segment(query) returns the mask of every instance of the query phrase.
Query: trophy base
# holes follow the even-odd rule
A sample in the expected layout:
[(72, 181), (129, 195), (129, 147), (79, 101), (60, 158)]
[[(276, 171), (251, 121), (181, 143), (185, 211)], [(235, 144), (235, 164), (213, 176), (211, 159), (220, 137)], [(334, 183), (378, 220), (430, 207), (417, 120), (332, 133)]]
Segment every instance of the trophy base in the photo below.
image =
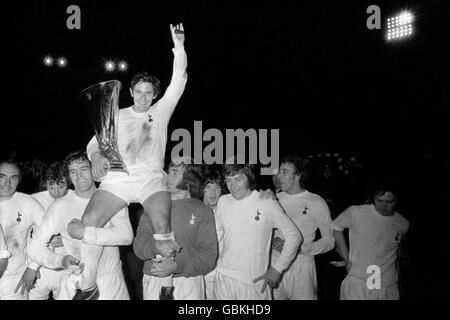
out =
[(119, 163), (117, 164), (111, 163), (110, 166), (109, 170), (115, 172), (120, 172), (124, 173), (129, 174), (128, 170), (125, 169), (123, 165)]
[(173, 286), (163, 286), (162, 288), (161, 286), (161, 291), (159, 296), (159, 300), (174, 300), (173, 294), (174, 288)]

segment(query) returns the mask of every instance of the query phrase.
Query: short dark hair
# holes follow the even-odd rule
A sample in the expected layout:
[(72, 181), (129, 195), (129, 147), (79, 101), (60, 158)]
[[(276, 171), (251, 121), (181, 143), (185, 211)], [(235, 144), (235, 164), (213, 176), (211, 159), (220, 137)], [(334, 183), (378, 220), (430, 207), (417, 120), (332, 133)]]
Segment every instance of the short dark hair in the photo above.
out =
[(44, 187), (47, 183), (52, 184), (56, 184), (65, 183), (69, 180), (67, 177), (65, 168), (63, 163), (61, 162), (53, 162), (46, 170), (44, 175), (41, 181), (41, 186)]
[(215, 184), (222, 186), (224, 181), (222, 173), (217, 169), (212, 169), (206, 166), (203, 169), (203, 176), (205, 180), (205, 185), (210, 184), (208, 183)]
[(130, 88), (133, 92), (135, 85), (141, 82), (146, 82), (151, 83), (153, 87), (154, 95), (155, 96), (159, 95), (159, 94), (161, 90), (161, 84), (159, 79), (155, 76), (151, 75), (144, 71), (141, 71), (134, 75), (130, 83)]
[(397, 200), (398, 202), (398, 189), (395, 183), (390, 181), (379, 181), (373, 184), (375, 185), (372, 188), (371, 202), (373, 203), (376, 197), (382, 195), (383, 195), (388, 192), (393, 194), (396, 202)]
[(224, 178), (229, 177), (227, 176), (232, 176), (243, 173), (247, 177), (249, 189), (252, 191), (256, 189), (257, 183), (255, 171), (256, 169), (254, 164), (248, 164), (250, 163), (243, 164), (235, 163), (229, 164), (231, 163), (226, 163), (223, 165), (223, 169), (222, 171)]
[(4, 164), (14, 165), (18, 170), (19, 172), (19, 183), (21, 182), (22, 178), (22, 170), (21, 166), (15, 159), (11, 158), (9, 159), (1, 160), (0, 162), (0, 166)]
[(199, 165), (193, 164), (180, 164), (184, 169), (183, 176), (182, 180), (176, 187), (181, 190), (188, 190), (190, 194), (191, 198), (195, 198), (201, 200), (202, 200), (203, 196), (203, 192), (205, 184), (204, 185), (204, 180), (201, 174), (201, 169)]
[(309, 176), (309, 162), (307, 159), (303, 159), (299, 156), (285, 156), (280, 162), (280, 166), (285, 163), (288, 163), (292, 165), (295, 171), (294, 174), (300, 175), (300, 178), (299, 183), (300, 187), (304, 189), (306, 185), (307, 180)]
[[(69, 176), (68, 171), (68, 167), (74, 162), (78, 162), (88, 161), (90, 164), (90, 161), (85, 150), (80, 150), (71, 153), (67, 155), (63, 161), (63, 165), (64, 171), (67, 177)], [(69, 178), (68, 181), (70, 180)]]

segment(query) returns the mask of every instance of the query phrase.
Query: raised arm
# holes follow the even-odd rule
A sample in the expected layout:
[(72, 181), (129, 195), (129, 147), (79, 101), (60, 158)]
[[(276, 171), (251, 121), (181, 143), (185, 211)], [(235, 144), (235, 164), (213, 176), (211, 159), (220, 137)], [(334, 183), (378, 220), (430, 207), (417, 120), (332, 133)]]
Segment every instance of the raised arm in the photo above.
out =
[(184, 90), (187, 79), (187, 57), (184, 46), (185, 38), (183, 23), (175, 26), (170, 25), (170, 30), (174, 46), (173, 50), (174, 57), (172, 75), (170, 83), (163, 96), (158, 103), (163, 110), (163, 113), (170, 117), (178, 102)]

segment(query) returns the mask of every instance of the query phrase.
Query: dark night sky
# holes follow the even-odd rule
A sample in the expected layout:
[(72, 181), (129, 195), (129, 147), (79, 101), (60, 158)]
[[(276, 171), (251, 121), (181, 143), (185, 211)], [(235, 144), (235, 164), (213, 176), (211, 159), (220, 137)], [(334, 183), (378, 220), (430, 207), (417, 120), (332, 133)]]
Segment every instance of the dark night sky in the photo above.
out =
[[(5, 17), (9, 26), (6, 35), (9, 59), (6, 67), (8, 84), (3, 93), (2, 119), (9, 137), (3, 140), (2, 154), (16, 149), (20, 159), (38, 158), (47, 161), (58, 160), (70, 151), (84, 147), (93, 132), (78, 98), (79, 91), (92, 84), (114, 78), (120, 80), (127, 88), (131, 75), (143, 68), (159, 76), (165, 87), (169, 81), (172, 57), (169, 23), (184, 22), (187, 34), (186, 46), (189, 62), (189, 78), (186, 90), (171, 121), (170, 130), (177, 128), (193, 129), (193, 120), (203, 120), (203, 128), (279, 128), (282, 152), (294, 149), (301, 151), (359, 151), (369, 158), (386, 156), (386, 149), (395, 153), (393, 158), (400, 159), (404, 152), (420, 153), (427, 148), (437, 153), (449, 135), (447, 125), (449, 96), (448, 52), (443, 43), (449, 39), (445, 31), (448, 19), (437, 1), (407, 1), (396, 5), (379, 3), (383, 18), (407, 7), (416, 14), (417, 34), (408, 41), (395, 44), (385, 43), (381, 30), (367, 30), (366, 25), (368, 1), (350, 5), (343, 1), (327, 3), (312, 1), (295, 5), (261, 3), (254, 5), (230, 2), (197, 1), (193, 4), (158, 4), (146, 1), (109, 2), (93, 1), (35, 1), (25, 5), (12, 5)], [(66, 25), (66, 7), (75, 3), (81, 7), (82, 30), (67, 30)], [(131, 66), (127, 73), (106, 74), (101, 65), (107, 58), (125, 58)], [(45, 54), (68, 57), (69, 65), (65, 70), (44, 68), (41, 60)], [(121, 94), (121, 107), (129, 106), (132, 101), (124, 89)]]

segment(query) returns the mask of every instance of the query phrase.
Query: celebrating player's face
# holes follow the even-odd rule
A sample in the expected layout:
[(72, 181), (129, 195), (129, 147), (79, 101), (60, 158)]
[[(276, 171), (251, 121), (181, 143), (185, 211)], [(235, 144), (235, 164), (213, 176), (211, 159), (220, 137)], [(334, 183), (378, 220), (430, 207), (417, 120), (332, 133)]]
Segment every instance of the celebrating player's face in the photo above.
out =
[(68, 170), (70, 179), (73, 184), (76, 191), (79, 192), (84, 192), (88, 191), (95, 186), (91, 169), (90, 163), (87, 161), (79, 161), (81, 162), (74, 161), (68, 166)]
[(170, 166), (167, 178), (167, 183), (168, 191), (170, 192), (174, 192), (178, 191), (177, 186), (181, 183), (183, 179), (184, 168), (183, 164), (179, 166)]
[(278, 178), (281, 190), (285, 192), (289, 192), (291, 190), (296, 187), (296, 183), (298, 186), (299, 180), (299, 176), (295, 174), (295, 170), (294, 166), (290, 163), (285, 163), (281, 164), (280, 169), (278, 173)]
[(147, 82), (140, 82), (136, 84), (131, 92), (134, 101), (134, 105), (138, 110), (139, 111), (147, 111), (150, 106), (154, 98), (154, 91), (153, 86), (151, 83)]
[(17, 187), (19, 183), (19, 170), (16, 166), (12, 164), (5, 163), (0, 166), (0, 197), (10, 198), (16, 191)]
[(249, 188), (248, 180), (247, 176), (243, 173), (239, 174), (237, 174), (233, 176), (229, 176), (225, 178), (225, 181), (228, 189), (234, 198), (238, 200), (242, 199), (249, 195), (251, 191)]
[(221, 194), (221, 186), (217, 184), (213, 183), (209, 183), (205, 186), (204, 191), (204, 195), (203, 200), (206, 205), (211, 206), (216, 206), (219, 198)]
[(67, 193), (68, 187), (66, 182), (64, 181), (65, 182), (55, 183), (51, 183), (47, 182), (46, 185), (46, 187), (52, 197), (52, 198), (56, 199), (61, 197), (65, 195)]
[(375, 196), (374, 201), (375, 208), (380, 214), (385, 216), (389, 216), (394, 214), (395, 205), (396, 203), (396, 199), (395, 195), (390, 192), (385, 192), (387, 193), (377, 195)]

